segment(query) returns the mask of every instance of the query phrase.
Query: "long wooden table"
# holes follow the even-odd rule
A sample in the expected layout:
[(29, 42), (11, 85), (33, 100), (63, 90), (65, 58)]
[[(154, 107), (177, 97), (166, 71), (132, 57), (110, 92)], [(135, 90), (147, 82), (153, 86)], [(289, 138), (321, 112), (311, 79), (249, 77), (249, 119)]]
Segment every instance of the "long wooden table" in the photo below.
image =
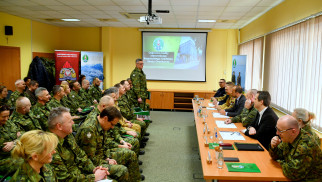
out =
[[(262, 173), (229, 172), (224, 162), (222, 169), (217, 168), (217, 163), (215, 157), (215, 150), (205, 146), (204, 142), (205, 142), (203, 130), (205, 125), (203, 123), (203, 118), (198, 116), (198, 104), (192, 99), (193, 104), (195, 121), (198, 140), (199, 145), (199, 149), (203, 171), (204, 179), (208, 182), (212, 181), (214, 179), (218, 180), (239, 181), (290, 181), (283, 174), (282, 170), (279, 164), (275, 161), (271, 159), (267, 150), (263, 151), (243, 151), (231, 150), (223, 150), (224, 157), (238, 157), (241, 163), (255, 163), (258, 167)], [(209, 136), (213, 136), (214, 132), (214, 127), (217, 127), (215, 121), (218, 120), (226, 120), (222, 118), (214, 118), (212, 113), (218, 111), (212, 110), (208, 110), (204, 107), (202, 111), (206, 111), (208, 116), (206, 119), (210, 132), (207, 136), (209, 141)], [(225, 140), (222, 142), (227, 143), (241, 142), (248, 143), (259, 143), (258, 141), (242, 134), (246, 140), (242, 141)], [(245, 129), (241, 123), (235, 123), (238, 129), (226, 128), (217, 128), (219, 137), (219, 131), (239, 131)], [(208, 150), (211, 153), (212, 163), (207, 163)], [(202, 102), (202, 106), (208, 107), (209, 99)]]

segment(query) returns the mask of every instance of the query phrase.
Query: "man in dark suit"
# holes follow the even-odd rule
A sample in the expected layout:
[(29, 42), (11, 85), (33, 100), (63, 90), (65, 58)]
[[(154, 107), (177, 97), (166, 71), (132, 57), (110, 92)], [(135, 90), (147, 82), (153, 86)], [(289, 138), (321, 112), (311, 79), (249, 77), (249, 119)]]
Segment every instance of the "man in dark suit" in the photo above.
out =
[(268, 91), (259, 91), (256, 96), (254, 103), (254, 106), (258, 111), (256, 118), (252, 124), (246, 129), (245, 134), (246, 135), (252, 138), (256, 139), (268, 150), (271, 139), (276, 135), (276, 131), (275, 127), (278, 119), (278, 117), (274, 112), (269, 106), (270, 105), (271, 97)]
[(246, 99), (246, 97), (242, 94), (243, 90), (241, 86), (234, 86), (232, 95), (235, 99), (236, 98), (234, 106), (232, 108), (219, 110), (219, 112), (220, 114), (232, 117), (239, 115), (242, 111), (243, 110)]
[(215, 97), (221, 97), (225, 95), (226, 94), (225, 89), (226, 83), (225, 79), (220, 79), (219, 84), (220, 87), (216, 92), (214, 96)]

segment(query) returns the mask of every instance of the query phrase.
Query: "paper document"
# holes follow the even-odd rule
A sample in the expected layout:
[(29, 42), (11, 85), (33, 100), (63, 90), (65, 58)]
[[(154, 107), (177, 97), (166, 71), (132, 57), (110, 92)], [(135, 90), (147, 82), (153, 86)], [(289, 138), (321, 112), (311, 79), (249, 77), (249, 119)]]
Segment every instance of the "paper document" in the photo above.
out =
[(223, 131), (222, 131), (220, 131), (220, 135), (222, 136), (223, 140), (244, 140), (246, 139), (242, 136), (240, 132)]
[(100, 180), (97, 182), (113, 182), (113, 180), (105, 179), (104, 180)]
[(214, 107), (215, 106), (211, 103), (208, 103), (209, 108), (210, 107)]
[(237, 128), (235, 124), (234, 123), (226, 124), (225, 125), (224, 121), (219, 121), (217, 120), (215, 121), (218, 128)]
[(213, 117), (216, 118), (229, 118), (229, 116), (225, 116), (220, 114), (220, 113), (213, 112)]
[(205, 108), (208, 110), (218, 110), (216, 108), (210, 107)]

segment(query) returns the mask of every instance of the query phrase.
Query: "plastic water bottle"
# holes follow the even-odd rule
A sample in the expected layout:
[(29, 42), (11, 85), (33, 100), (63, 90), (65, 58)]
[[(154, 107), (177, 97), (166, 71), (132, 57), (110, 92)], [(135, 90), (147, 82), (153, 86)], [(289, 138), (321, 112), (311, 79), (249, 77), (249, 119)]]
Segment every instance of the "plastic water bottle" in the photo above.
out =
[(220, 170), (221, 168), (222, 170), (224, 161), (223, 157), (224, 159), (223, 154), (222, 147), (220, 147), (220, 151), (218, 155), (217, 166)]
[(199, 117), (202, 117), (202, 106), (199, 106), (198, 113)]
[(218, 143), (218, 137), (217, 128), (215, 126), (214, 131), (214, 143)]

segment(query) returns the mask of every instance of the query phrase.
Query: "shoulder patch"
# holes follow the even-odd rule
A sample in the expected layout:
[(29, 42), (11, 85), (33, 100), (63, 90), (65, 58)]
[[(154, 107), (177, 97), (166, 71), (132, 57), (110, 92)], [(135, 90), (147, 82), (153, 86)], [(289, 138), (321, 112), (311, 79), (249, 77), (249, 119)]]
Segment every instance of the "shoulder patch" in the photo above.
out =
[(135, 74), (132, 75), (135, 76)]

